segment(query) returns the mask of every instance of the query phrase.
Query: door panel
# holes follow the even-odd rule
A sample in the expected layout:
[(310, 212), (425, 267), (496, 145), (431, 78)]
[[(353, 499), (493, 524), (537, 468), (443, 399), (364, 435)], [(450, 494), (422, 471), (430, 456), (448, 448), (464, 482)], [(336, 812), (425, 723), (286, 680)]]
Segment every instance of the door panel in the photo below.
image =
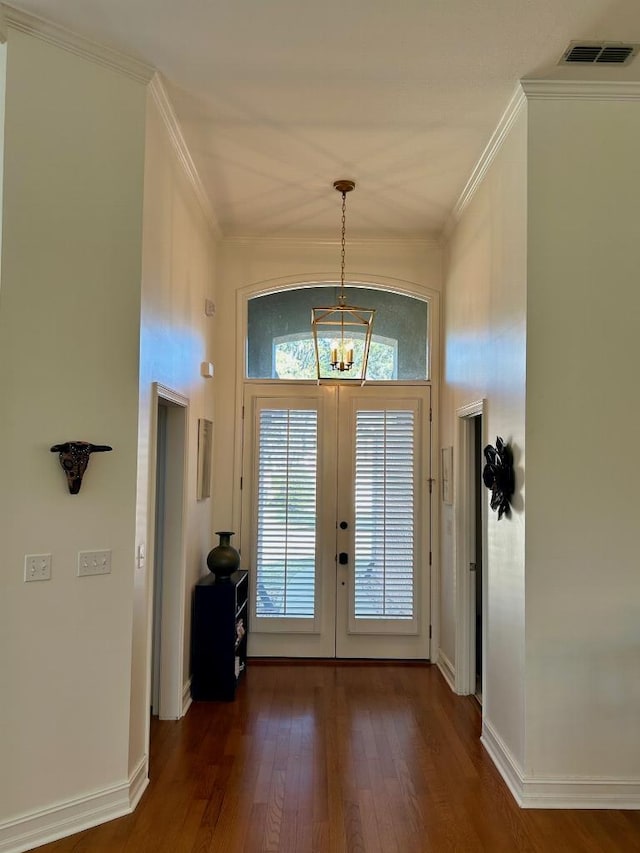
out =
[(259, 656), (423, 658), (429, 657), (428, 485), (429, 474), (428, 387), (362, 387), (322, 386), (247, 386), (245, 400), (245, 460), (242, 538), (243, 553), (250, 553), (252, 576), (252, 611), (249, 654)]
[(256, 656), (335, 657), (335, 552), (326, 543), (335, 541), (335, 471), (336, 465), (335, 388), (312, 386), (287, 388), (288, 395), (282, 387), (247, 386), (245, 396), (245, 470), (243, 477), (243, 505), (242, 550), (250, 555), (251, 585), (251, 614), (248, 653)]
[(348, 554), (348, 563), (338, 565), (336, 653), (338, 657), (425, 658), (429, 656), (429, 638), (428, 509), (428, 424), (428, 388), (386, 387), (340, 388), (338, 480), (339, 520), (348, 524), (346, 528), (338, 527), (339, 550)]

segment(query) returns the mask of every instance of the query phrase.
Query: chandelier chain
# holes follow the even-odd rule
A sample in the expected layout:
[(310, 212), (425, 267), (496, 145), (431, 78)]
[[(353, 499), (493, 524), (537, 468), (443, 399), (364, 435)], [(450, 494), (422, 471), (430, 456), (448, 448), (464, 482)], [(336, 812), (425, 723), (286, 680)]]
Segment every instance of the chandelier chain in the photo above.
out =
[(345, 297), (344, 290), (345, 268), (345, 260), (346, 252), (345, 248), (346, 240), (346, 192), (342, 191), (342, 211), (341, 234), (341, 290), (340, 297), (341, 303), (344, 303)]
[[(335, 180), (333, 186), (342, 195), (341, 216), (341, 259), (340, 284), (337, 304), (327, 308), (312, 308), (312, 325), (318, 382), (329, 377), (324, 372), (329, 368), (340, 377), (351, 371), (359, 376), (350, 375), (346, 378), (358, 378), (362, 384), (365, 381), (375, 309), (363, 308), (347, 304), (345, 290), (346, 250), (346, 194), (355, 189), (355, 181), (347, 179)], [(356, 364), (358, 369), (352, 370)], [(356, 351), (359, 356), (355, 359)]]

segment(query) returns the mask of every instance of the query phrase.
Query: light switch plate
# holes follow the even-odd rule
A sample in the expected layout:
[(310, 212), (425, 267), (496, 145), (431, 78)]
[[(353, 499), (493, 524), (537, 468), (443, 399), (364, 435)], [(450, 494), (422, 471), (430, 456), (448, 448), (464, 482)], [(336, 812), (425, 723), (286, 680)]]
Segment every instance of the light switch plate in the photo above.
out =
[(78, 553), (78, 576), (83, 576), (107, 574), (111, 573), (111, 550), (102, 550), (100, 551), (86, 551)]
[(51, 572), (52, 554), (39, 554), (37, 555), (25, 555), (24, 578), (25, 582), (51, 580)]

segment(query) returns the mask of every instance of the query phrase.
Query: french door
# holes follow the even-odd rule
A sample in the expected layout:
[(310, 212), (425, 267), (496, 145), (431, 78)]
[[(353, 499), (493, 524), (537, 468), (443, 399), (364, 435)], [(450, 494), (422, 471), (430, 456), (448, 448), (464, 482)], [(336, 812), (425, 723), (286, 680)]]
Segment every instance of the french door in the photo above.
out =
[(245, 396), (242, 550), (252, 575), (249, 654), (256, 656), (425, 659), (429, 657), (429, 499), (430, 457), (429, 386), (388, 386), (378, 387), (247, 385)]

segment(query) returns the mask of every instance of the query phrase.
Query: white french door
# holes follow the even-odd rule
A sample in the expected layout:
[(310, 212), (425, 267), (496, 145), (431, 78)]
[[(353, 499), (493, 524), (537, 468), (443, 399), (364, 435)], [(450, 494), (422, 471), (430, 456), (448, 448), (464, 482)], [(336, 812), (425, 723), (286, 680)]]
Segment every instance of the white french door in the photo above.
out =
[(339, 387), (338, 471), (336, 495), (337, 529), (336, 657), (427, 658), (429, 651), (428, 493), (429, 467), (428, 436), (429, 388), (382, 387)]
[(259, 656), (370, 658), (429, 658), (429, 514), (428, 485), (430, 474), (429, 387), (248, 386), (245, 397), (242, 550), (249, 558), (252, 582), (249, 654)]

